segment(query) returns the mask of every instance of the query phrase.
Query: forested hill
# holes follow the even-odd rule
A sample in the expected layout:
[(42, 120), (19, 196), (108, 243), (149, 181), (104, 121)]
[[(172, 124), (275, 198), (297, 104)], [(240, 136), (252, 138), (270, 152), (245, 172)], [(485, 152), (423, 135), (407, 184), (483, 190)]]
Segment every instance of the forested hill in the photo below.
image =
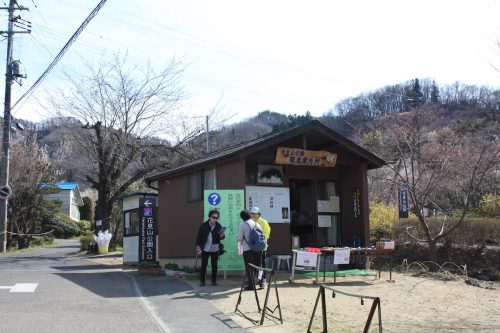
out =
[[(369, 131), (370, 124), (375, 121), (383, 121), (384, 117), (395, 114), (404, 114), (417, 110), (431, 110), (435, 116), (429, 130), (437, 131), (459, 122), (463, 124), (485, 122), (497, 127), (500, 111), (500, 91), (492, 88), (467, 85), (458, 82), (452, 85), (440, 86), (428, 79), (416, 79), (385, 87), (342, 100), (322, 116), (316, 118), (329, 127), (355, 140), (365, 131)], [(210, 133), (212, 151), (268, 134), (308, 122), (314, 118), (308, 111), (301, 115), (285, 115), (275, 111), (265, 110), (253, 117), (241, 122), (229, 125), (220, 124), (218, 130)], [(81, 182), (87, 168), (85, 152), (70, 142), (70, 131), (64, 128), (68, 120), (50, 119), (41, 123), (34, 123), (20, 119), (14, 121), (23, 125), (27, 131), (36, 132), (40, 142), (46, 146), (51, 157), (56, 158), (62, 148), (66, 151), (71, 150), (71, 158), (67, 158), (63, 164), (65, 171), (61, 176), (64, 180)], [(187, 143), (190, 153), (179, 159), (178, 163), (204, 155), (206, 151), (205, 133)]]
[[(434, 110), (437, 119), (432, 124), (432, 130), (448, 127), (452, 124), (459, 122), (463, 123), (481, 121), (498, 123), (500, 111), (500, 91), (489, 87), (482, 87), (467, 85), (458, 82), (451, 85), (439, 86), (433, 81), (426, 79), (415, 79), (399, 84), (385, 87), (342, 100), (322, 116), (317, 118), (327, 126), (353, 139), (355, 134), (367, 127), (371, 122), (384, 119), (387, 115), (405, 113), (418, 109)], [(308, 111), (303, 115), (291, 115), (287, 116), (277, 112), (267, 110), (261, 112), (256, 116), (245, 121), (225, 127), (218, 131), (212, 133), (212, 149), (217, 149), (238, 142), (244, 141), (270, 133), (299, 125), (314, 119)]]
[(484, 119), (490, 121), (497, 121), (500, 110), (500, 90), (489, 87), (468, 85), (457, 82), (451, 85), (439, 86), (433, 81), (427, 79), (421, 80), (416, 79), (400, 84), (384, 87), (369, 93), (363, 93), (358, 96), (345, 99), (335, 105), (334, 109), (326, 113), (321, 119), (324, 123), (348, 136), (360, 125), (392, 114), (408, 112), (418, 108), (440, 110), (441, 121), (434, 124), (435, 129), (446, 126), (451, 122), (478, 119)]

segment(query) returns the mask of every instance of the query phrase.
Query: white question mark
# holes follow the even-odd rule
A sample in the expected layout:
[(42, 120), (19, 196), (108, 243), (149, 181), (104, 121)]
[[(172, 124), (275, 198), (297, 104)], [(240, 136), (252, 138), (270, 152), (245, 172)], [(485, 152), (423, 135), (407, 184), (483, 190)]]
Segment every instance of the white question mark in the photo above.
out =
[(209, 197), (211, 200), (213, 205), (215, 205), (218, 197), (218, 195), (214, 193), (209, 196)]

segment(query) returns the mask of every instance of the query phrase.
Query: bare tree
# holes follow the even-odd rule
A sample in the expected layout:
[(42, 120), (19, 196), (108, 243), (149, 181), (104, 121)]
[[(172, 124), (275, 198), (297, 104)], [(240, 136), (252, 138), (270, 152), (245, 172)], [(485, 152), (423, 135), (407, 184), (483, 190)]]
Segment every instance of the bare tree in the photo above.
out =
[[(417, 233), (410, 227), (407, 231), (408, 235), (416, 241), (428, 244), (430, 260), (436, 261), (436, 246), (441, 239), (454, 231), (463, 221), (473, 202), (478, 200), (483, 185), (498, 172), (500, 145), (496, 136), (499, 129), (496, 122), (471, 126), (459, 124), (453, 128), (446, 128), (438, 132), (428, 129), (435, 120), (433, 111), (419, 108), (406, 115), (395, 115), (378, 122), (372, 129), (372, 134), (380, 140), (364, 141), (389, 161), (388, 167), (394, 176), (385, 178), (389, 183), (407, 188), (409, 201), (413, 212), (417, 217), (421, 233)], [(429, 225), (426, 211), (430, 208), (438, 210), (442, 220), (440, 227), (435, 230)], [(460, 218), (452, 224), (447, 217), (454, 214)], [(364, 135), (365, 139), (371, 137)]]
[(98, 198), (95, 209), (95, 220), (105, 220), (110, 219), (114, 202), (132, 184), (155, 170), (171, 167), (176, 161), (176, 156), (185, 154), (185, 143), (203, 131), (203, 118), (190, 118), (178, 111), (179, 103), (185, 95), (178, 81), (183, 70), (179, 61), (173, 60), (162, 70), (156, 71), (148, 64), (143, 68), (127, 64), (127, 57), (116, 55), (112, 61), (103, 61), (95, 67), (87, 65), (87, 73), (76, 77), (68, 77), (68, 87), (52, 97), (51, 103), (61, 117), (70, 115), (79, 121), (71, 126), (73, 137), (83, 149), (87, 158), (88, 170), (85, 178), (98, 193)]
[(31, 237), (22, 235), (40, 232), (42, 213), (41, 208), (44, 194), (50, 192), (50, 188), (40, 186), (41, 183), (53, 183), (58, 175), (58, 172), (49, 158), (45, 148), (39, 146), (35, 136), (29, 138), (24, 142), (20, 142), (12, 146), (11, 157), (11, 180), (15, 189), (13, 197), (9, 201), (9, 207), (11, 230), (18, 235), (13, 237), (16, 238), (19, 248), (28, 247)]

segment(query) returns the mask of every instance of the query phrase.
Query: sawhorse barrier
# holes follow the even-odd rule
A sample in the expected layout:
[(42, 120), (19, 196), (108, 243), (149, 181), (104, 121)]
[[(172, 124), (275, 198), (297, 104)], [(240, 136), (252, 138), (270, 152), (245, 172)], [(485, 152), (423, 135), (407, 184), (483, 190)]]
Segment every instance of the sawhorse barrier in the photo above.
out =
[[(235, 312), (239, 312), (243, 317), (251, 321), (256, 324), (262, 325), (264, 321), (266, 315), (275, 319), (280, 320), (280, 323), (283, 324), (283, 322), (280, 304), (275, 272), (275, 268), (267, 268), (259, 267), (255, 265), (249, 263), (248, 265), (251, 269), (259, 271), (264, 271), (269, 272), (269, 277), (267, 283), (267, 287), (265, 299), (264, 304), (262, 309), (261, 309), (259, 300), (255, 286), (254, 276), (253, 272), (248, 278), (251, 285), (255, 287), (253, 289), (255, 297), (258, 310), (259, 314), (262, 310), (260, 321), (251, 318), (246, 315), (240, 310), (238, 308), (241, 302), (243, 290), (244, 290), (245, 281), (247, 277), (247, 273), (249, 270), (245, 269), (245, 274), (243, 278), (238, 299), (236, 305)], [(270, 292), (271, 286), (273, 282), (276, 295), (277, 305), (273, 310), (268, 307), (268, 303)], [(273, 315), (277, 308), (279, 312), (279, 318)]]
[(322, 316), (323, 328), (322, 333), (328, 333), (327, 323), (326, 308), (326, 304), (325, 289), (331, 290), (333, 293), (332, 297), (335, 298), (336, 297), (336, 293), (351, 297), (361, 298), (361, 305), (364, 305), (364, 299), (371, 299), (373, 300), (371, 308), (367, 319), (364, 328), (363, 333), (368, 333), (375, 311), (378, 306), (378, 311), (379, 333), (383, 332), (382, 331), (382, 326), (381, 313), (380, 298), (376, 297), (353, 294), (340, 291), (331, 287), (320, 284), (319, 291), (311, 317), (307, 331), (307, 333), (312, 333), (311, 328), (320, 297), (321, 298), (322, 310)]

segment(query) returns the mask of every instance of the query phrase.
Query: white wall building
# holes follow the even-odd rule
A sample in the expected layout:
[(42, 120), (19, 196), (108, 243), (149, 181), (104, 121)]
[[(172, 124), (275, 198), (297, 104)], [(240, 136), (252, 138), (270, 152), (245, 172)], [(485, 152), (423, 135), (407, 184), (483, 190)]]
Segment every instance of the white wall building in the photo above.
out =
[(54, 184), (45, 184), (42, 186), (53, 187), (55, 192), (44, 195), (44, 200), (60, 200), (62, 203), (61, 207), (61, 211), (69, 216), (72, 220), (76, 221), (80, 221), (80, 214), (79, 207), (83, 205), (83, 201), (77, 183), (58, 183)]

